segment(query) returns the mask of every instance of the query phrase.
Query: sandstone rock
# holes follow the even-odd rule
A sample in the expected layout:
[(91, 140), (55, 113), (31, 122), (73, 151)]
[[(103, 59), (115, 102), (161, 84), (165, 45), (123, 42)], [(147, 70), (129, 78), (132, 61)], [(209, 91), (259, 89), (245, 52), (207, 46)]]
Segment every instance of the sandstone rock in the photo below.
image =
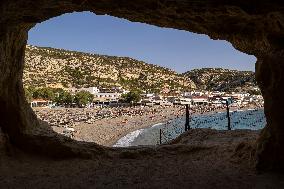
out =
[(282, 2), (276, 1), (233, 0), (229, 1), (219, 0), (186, 0), (182, 1), (174, 0), (169, 1), (143, 0), (122, 1), (110, 0), (98, 0), (94, 1), (78, 0), (50, 1), (52, 0), (3, 0), (0, 4), (0, 76), (0, 113), (1, 117), (0, 124), (3, 131), (8, 134), (12, 143), (23, 149), (45, 154), (56, 155), (60, 150), (63, 155), (84, 154), (88, 156), (99, 151), (101, 152), (105, 150), (93, 145), (93, 152), (88, 151), (85, 144), (72, 142), (67, 143), (55, 138), (47, 138), (32, 135), (31, 131), (39, 126), (36, 116), (29, 107), (24, 98), (22, 83), (22, 78), (24, 63), (24, 55), (28, 31), (37, 23), (62, 14), (75, 11), (91, 11), (97, 14), (107, 14), (133, 21), (142, 22), (159, 26), (175, 28), (209, 35), (212, 39), (220, 39), (229, 41), (237, 49), (245, 53), (255, 55), (258, 59), (256, 67), (257, 80), (265, 100), (265, 112), (268, 124), (258, 141), (258, 169), (284, 169), (284, 142), (283, 111), (284, 103), (282, 99), (284, 90), (283, 38), (284, 34), (284, 6)]

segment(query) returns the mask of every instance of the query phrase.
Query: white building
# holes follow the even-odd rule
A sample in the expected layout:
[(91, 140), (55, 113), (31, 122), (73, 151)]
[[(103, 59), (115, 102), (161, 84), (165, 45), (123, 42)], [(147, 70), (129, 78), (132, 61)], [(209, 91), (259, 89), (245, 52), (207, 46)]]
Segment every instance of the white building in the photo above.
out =
[[(118, 92), (115, 92), (111, 90), (103, 90), (103, 92), (102, 93), (98, 87), (90, 87), (88, 88), (82, 88), (78, 89), (74, 88), (69, 89), (70, 92), (74, 94), (81, 91), (87, 91), (94, 95), (94, 101), (106, 102), (115, 101), (116, 101), (121, 97), (122, 93)], [(127, 93), (127, 91), (124, 91), (124, 93)]]
[(214, 91), (210, 93), (212, 94), (210, 95), (217, 96), (221, 96), (225, 94), (225, 92)]
[(185, 97), (187, 96), (191, 96), (191, 92), (185, 92), (181, 95)]
[(191, 101), (192, 99), (192, 104), (195, 105), (207, 105), (209, 103), (208, 98), (207, 96), (194, 96), (196, 97), (192, 97)]
[(97, 87), (91, 87), (87, 88), (82, 88), (78, 90), (83, 91), (87, 91), (94, 95), (97, 93), (101, 92), (100, 91)]
[(48, 100), (40, 99), (34, 99), (30, 102), (30, 106), (33, 108), (34, 107), (49, 107), (53, 105), (53, 102)]
[(219, 100), (213, 100), (215, 101), (211, 101), (211, 105), (217, 107), (222, 106), (223, 105), (221, 101)]
[(205, 93), (201, 91), (192, 91), (191, 94), (193, 96), (203, 96)]
[(187, 105), (192, 105), (192, 101), (191, 98), (180, 98), (182, 97), (177, 98), (173, 97), (174, 98), (168, 98), (168, 101), (174, 103), (172, 104), (180, 105), (184, 105), (189, 104)]
[(93, 94), (95, 98), (103, 98), (118, 99), (121, 95), (121, 93), (95, 93)]
[(96, 87), (90, 87), (88, 88), (79, 88), (81, 89), (75, 88), (69, 88), (68, 91), (73, 94), (75, 94), (81, 91), (87, 91), (91, 93), (92, 94), (98, 93), (101, 91)]

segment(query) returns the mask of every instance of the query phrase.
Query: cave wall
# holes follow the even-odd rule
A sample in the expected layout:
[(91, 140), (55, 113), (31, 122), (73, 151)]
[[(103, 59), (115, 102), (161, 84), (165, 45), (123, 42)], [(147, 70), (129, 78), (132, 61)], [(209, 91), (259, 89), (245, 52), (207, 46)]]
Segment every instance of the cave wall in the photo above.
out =
[(228, 40), (237, 49), (243, 52), (257, 57), (256, 72), (258, 81), (265, 100), (265, 112), (267, 120), (267, 126), (262, 132), (257, 144), (258, 169), (279, 169), (284, 168), (284, 128), (282, 124), (282, 118), (284, 114), (282, 110), (284, 104), (281, 98), (284, 85), (283, 73), (284, 69), (283, 59), (284, 31), (284, 6), (281, 1), (231, 0), (119, 0), (63, 0), (59, 1), (49, 0), (2, 0), (0, 4), (0, 101), (1, 108), (0, 112), (1, 116), (0, 125), (3, 131), (9, 135), (12, 143), (24, 149), (31, 148), (32, 142), (26, 147), (27, 139), (26, 134), (38, 126), (36, 117), (24, 99), (22, 84), (23, 60), (28, 31), (37, 23), (44, 21), (50, 18), (75, 11), (91, 11), (100, 15), (106, 14), (130, 20), (136, 22), (142, 22), (163, 27), (169, 27), (208, 35), (214, 39)]

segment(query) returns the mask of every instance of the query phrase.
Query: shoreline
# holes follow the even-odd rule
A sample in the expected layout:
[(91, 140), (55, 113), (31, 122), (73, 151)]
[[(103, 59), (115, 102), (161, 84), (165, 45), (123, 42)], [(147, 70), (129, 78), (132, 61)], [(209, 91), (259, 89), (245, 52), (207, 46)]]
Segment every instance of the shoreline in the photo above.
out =
[[(106, 146), (111, 147), (115, 144), (116, 144), (118, 140), (130, 133), (136, 131), (140, 129), (145, 129), (159, 123), (163, 123), (169, 120), (175, 119), (178, 116), (180, 116), (179, 109), (180, 111), (180, 107), (176, 107), (174, 108), (170, 107), (168, 110), (167, 108), (160, 112), (154, 115), (149, 115), (131, 116), (133, 117), (127, 116), (123, 116), (118, 118), (114, 118), (110, 120), (100, 120), (95, 124), (81, 124), (73, 128), (77, 129), (80, 127), (85, 127), (84, 129), (88, 130), (89, 127), (91, 129), (89, 130), (102, 131), (106, 130), (105, 131), (109, 129), (113, 131), (112, 133), (108, 133), (108, 136), (104, 136), (103, 139), (97, 136), (94, 136), (93, 140), (94, 139), (98, 139), (91, 141)], [(82, 137), (78, 137), (75, 133), (75, 137), (74, 139), (83, 141), (87, 141), (86, 140), (82, 140)], [(129, 118), (127, 123), (121, 123), (125, 118)], [(104, 132), (100, 134), (103, 134), (107, 132)], [(110, 125), (113, 124), (115, 125)]]
[[(58, 133), (63, 133), (65, 126), (69, 127), (74, 128), (75, 132), (73, 132), (73, 139), (80, 141), (88, 142), (92, 142), (96, 143), (100, 145), (111, 147), (115, 144), (122, 138), (132, 132), (136, 131), (140, 129), (145, 129), (151, 127), (156, 124), (161, 123), (165, 123), (171, 120), (173, 120), (185, 115), (185, 108), (182, 106), (173, 106), (169, 107), (156, 106), (152, 107), (134, 107), (126, 110), (122, 108), (120, 109), (107, 109), (107, 111), (113, 111), (114, 116), (110, 117), (105, 117), (101, 119), (95, 120), (89, 124), (87, 121), (80, 121), (75, 123), (71, 125), (66, 124), (60, 125), (51, 125), (53, 130)], [(83, 115), (99, 111), (95, 109), (46, 109), (44, 110), (39, 110), (38, 113), (42, 113), (41, 117), (42, 116), (49, 117), (50, 115), (55, 116), (65, 115), (66, 113), (70, 113), (64, 119), (64, 121), (75, 117), (76, 119)], [(205, 107), (192, 110), (191, 108), (191, 116), (212, 114), (220, 112), (225, 112), (226, 108), (211, 109)], [(256, 108), (258, 107), (253, 107), (249, 107), (237, 108), (230, 108), (230, 111), (241, 110), (245, 111), (252, 108)], [(117, 110), (122, 110), (122, 114), (118, 115), (115, 114)], [(50, 118), (50, 121), (57, 121), (53, 119), (55, 118)], [(131, 112), (126, 112), (130, 110)]]
[[(121, 139), (134, 132), (139, 130), (143, 129), (143, 133), (144, 130), (144, 129), (151, 128), (154, 126), (158, 125), (159, 124), (163, 124), (169, 121), (173, 121), (180, 118), (181, 117), (175, 117), (172, 119), (168, 119), (161, 122), (156, 123), (149, 125), (146, 127), (137, 128), (136, 130), (130, 131), (126, 134), (125, 134), (120, 138), (116, 140), (113, 144), (111, 144), (112, 147)], [(222, 109), (218, 111), (212, 111), (201, 113), (194, 113), (190, 114), (190, 116), (194, 116), (207, 115), (213, 114), (222, 113), (226, 112), (226, 109)], [(253, 107), (246, 107), (244, 108), (232, 108), (231, 107), (230, 112), (239, 111), (237, 110), (246, 111), (253, 109), (260, 109), (256, 107), (252, 108)], [(141, 133), (140, 132), (138, 136), (137, 134), (138, 137)], [(184, 116), (183, 114), (182, 116)]]
[[(119, 138), (111, 143), (108, 143), (107, 147), (108, 146), (112, 146), (114, 145), (122, 138), (133, 132), (143, 129), (151, 128), (152, 127), (158, 124), (163, 124), (169, 121), (173, 121), (173, 120), (181, 118), (180, 117), (173, 116), (173, 118), (166, 119), (158, 121), (153, 122), (151, 123), (147, 123), (141, 127), (139, 127), (135, 130), (130, 130), (126, 132)], [(221, 109), (218, 111), (212, 111), (201, 113), (198, 112), (190, 114), (190, 116), (208, 115), (218, 113), (222, 113), (226, 112), (226, 109)], [(241, 111), (246, 111), (252, 108), (248, 107), (245, 107), (247, 108), (240, 108), (242, 109), (235, 108), (233, 109), (232, 107), (232, 111), (243, 110)], [(180, 115), (183, 116), (185, 115)]]

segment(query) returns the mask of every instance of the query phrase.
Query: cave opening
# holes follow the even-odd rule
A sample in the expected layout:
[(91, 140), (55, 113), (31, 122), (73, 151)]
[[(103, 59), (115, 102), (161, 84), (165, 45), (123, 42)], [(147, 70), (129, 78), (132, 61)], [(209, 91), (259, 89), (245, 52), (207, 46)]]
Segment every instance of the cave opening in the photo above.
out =
[[(225, 100), (231, 98), (230, 111), (233, 130), (238, 129), (247, 129), (258, 130), (263, 128), (266, 122), (263, 110), (263, 99), (255, 81), (254, 68), (255, 57), (249, 56), (234, 49), (228, 42), (211, 40), (208, 36), (196, 34), (184, 31), (157, 27), (139, 23), (134, 23), (108, 16), (97, 16), (89, 12), (82, 12), (63, 15), (46, 21), (37, 25), (29, 31), (29, 38), (25, 53), (24, 86), (27, 99), (43, 125), (49, 124), (53, 131), (79, 141), (92, 142), (102, 145), (119, 147), (145, 145), (153, 145), (170, 142), (184, 132), (185, 116), (184, 103), (189, 103), (191, 117), (190, 124), (191, 128), (209, 128), (221, 130), (227, 130), (227, 120), (225, 110)], [(133, 91), (139, 91), (140, 99), (132, 108), (130, 103), (123, 102), (123, 95)], [(82, 91), (90, 93), (85, 95)]]
[[(37, 4), (32, 1), (2, 1), (1, 6), (1, 24), (0, 47), (1, 51), (0, 58), (1, 64), (0, 75), (0, 100), (2, 108), (0, 112), (3, 118), (1, 122), (1, 129), (9, 138), (9, 142), (25, 151), (51, 156), (70, 157), (93, 157), (100, 153), (108, 156), (112, 153), (118, 153), (121, 149), (115, 150), (102, 147), (92, 143), (77, 142), (60, 137), (55, 134), (51, 137), (40, 135), (32, 131), (39, 128), (39, 124), (34, 113), (25, 100), (22, 79), (24, 64), (24, 52), (27, 43), (28, 31), (36, 24), (56, 16), (75, 11), (90, 11), (102, 15), (106, 14), (123, 18), (128, 20), (141, 22), (163, 27), (181, 29), (207, 35), (213, 39), (228, 40), (235, 48), (245, 53), (253, 55), (257, 58), (256, 67), (256, 78), (264, 99), (264, 110), (267, 121), (267, 125), (262, 131), (253, 148), (258, 170), (283, 170), (284, 155), (283, 151), (284, 139), (283, 135), (284, 131), (282, 124), (283, 113), (282, 109), (283, 105), (282, 96), (283, 88), (283, 45), (279, 43), (283, 38), (283, 4), (263, 1), (256, 4), (250, 1), (240, 3), (239, 1), (227, 2), (217, 0), (212, 2), (204, 1), (130, 1), (116, 2), (111, 0), (91, 2), (87, 1), (71, 1), (67, 0), (63, 2), (47, 1)], [(132, 151), (137, 153), (137, 148)], [(129, 155), (127, 151), (124, 155)]]

